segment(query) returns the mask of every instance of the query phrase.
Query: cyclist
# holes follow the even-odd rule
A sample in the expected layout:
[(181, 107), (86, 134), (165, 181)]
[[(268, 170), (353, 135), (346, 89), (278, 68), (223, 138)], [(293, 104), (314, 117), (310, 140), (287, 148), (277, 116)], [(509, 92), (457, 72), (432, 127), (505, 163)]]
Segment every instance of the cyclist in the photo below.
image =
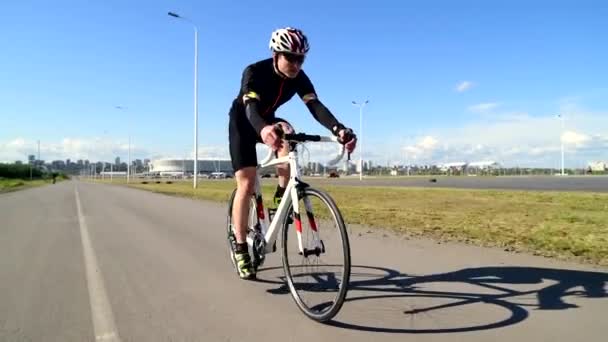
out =
[[(246, 241), (249, 202), (255, 186), (257, 160), (256, 143), (264, 143), (275, 151), (279, 157), (288, 155), (288, 145), (284, 144), (275, 125), (280, 125), (281, 130), (286, 133), (294, 133), (293, 128), (288, 122), (275, 116), (275, 111), (297, 93), (316, 120), (333, 133), (346, 148), (349, 153), (353, 151), (356, 145), (356, 137), (353, 131), (339, 122), (318, 98), (310, 80), (301, 68), (309, 48), (307, 37), (298, 29), (287, 27), (275, 30), (271, 35), (269, 47), (272, 52), (272, 57), (252, 64), (246, 67), (242, 75), (240, 91), (232, 103), (229, 115), (229, 143), (231, 159), (237, 185), (232, 212), (234, 233), (233, 250), (240, 279), (254, 279), (256, 270), (253, 268)], [(289, 164), (277, 166), (278, 183), (274, 197), (275, 202), (283, 196), (290, 175)]]

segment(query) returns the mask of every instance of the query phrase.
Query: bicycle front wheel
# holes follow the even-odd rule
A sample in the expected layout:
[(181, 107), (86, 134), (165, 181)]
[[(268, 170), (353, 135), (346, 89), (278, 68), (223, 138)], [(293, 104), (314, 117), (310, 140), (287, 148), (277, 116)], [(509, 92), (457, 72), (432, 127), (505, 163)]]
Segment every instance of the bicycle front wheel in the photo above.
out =
[[(298, 202), (299, 214), (293, 213), (293, 204), (288, 212), (292, 214), (286, 218), (283, 227), (282, 241), (283, 265), (287, 283), (290, 289), (292, 296), (300, 310), (311, 319), (321, 322), (329, 320), (335, 316), (342, 306), (347, 294), (351, 268), (349, 243), (347, 231), (342, 215), (331, 197), (323, 191), (312, 188), (306, 188)], [(301, 245), (298, 236), (301, 235)]]

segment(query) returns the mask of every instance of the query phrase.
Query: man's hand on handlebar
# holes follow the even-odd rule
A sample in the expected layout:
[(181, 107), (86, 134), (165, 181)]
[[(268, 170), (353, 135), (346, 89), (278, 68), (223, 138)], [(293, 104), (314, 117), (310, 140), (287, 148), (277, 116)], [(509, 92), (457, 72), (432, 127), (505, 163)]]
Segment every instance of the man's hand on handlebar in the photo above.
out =
[(356, 146), (357, 138), (352, 129), (348, 128), (343, 128), (345, 129), (341, 129), (338, 133), (338, 141), (342, 144), (344, 145), (346, 150), (349, 154), (353, 152)]
[(284, 133), (282, 128), (279, 123), (274, 125), (268, 125), (264, 127), (260, 133), (263, 142), (273, 150), (276, 151), (282, 149), (283, 145), (283, 141)]

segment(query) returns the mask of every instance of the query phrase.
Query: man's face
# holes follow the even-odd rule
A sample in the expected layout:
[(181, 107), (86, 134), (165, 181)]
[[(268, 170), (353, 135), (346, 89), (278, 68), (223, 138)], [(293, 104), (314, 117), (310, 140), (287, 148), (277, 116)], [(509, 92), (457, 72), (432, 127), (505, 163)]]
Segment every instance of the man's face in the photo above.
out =
[(278, 59), (277, 63), (279, 71), (285, 75), (290, 78), (295, 78), (298, 74), (304, 61), (304, 56), (300, 55), (291, 54), (283, 53), (278, 53)]

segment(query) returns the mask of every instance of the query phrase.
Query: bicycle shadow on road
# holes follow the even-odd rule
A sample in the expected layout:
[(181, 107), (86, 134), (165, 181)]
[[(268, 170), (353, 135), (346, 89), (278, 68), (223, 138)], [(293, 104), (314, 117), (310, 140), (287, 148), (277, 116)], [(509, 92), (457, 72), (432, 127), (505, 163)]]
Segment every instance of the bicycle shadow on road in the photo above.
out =
[[(530, 310), (574, 310), (580, 305), (569, 303), (577, 298), (607, 298), (608, 273), (529, 267), (499, 266), (467, 268), (451, 272), (427, 275), (408, 275), (392, 269), (372, 266), (353, 266), (348, 296), (342, 311), (348, 311), (349, 304), (357, 314), (339, 314), (336, 319), (325, 323), (337, 327), (365, 331), (391, 333), (451, 333), (476, 331), (500, 328), (522, 322), (530, 316)], [(493, 305), (487, 309), (478, 306), (473, 313), (486, 322), (462, 322), (467, 313), (462, 311), (470, 305)], [(414, 317), (426, 316), (433, 320), (432, 327), (411, 325)], [(286, 285), (275, 282), (270, 282), (281, 286), (266, 291), (275, 294), (288, 294), (289, 290)], [(446, 318), (443, 323), (430, 316), (443, 312)], [(381, 319), (381, 324), (370, 324)], [(407, 320), (411, 326), (403, 327)], [(454, 315), (463, 316), (453, 320)]]

